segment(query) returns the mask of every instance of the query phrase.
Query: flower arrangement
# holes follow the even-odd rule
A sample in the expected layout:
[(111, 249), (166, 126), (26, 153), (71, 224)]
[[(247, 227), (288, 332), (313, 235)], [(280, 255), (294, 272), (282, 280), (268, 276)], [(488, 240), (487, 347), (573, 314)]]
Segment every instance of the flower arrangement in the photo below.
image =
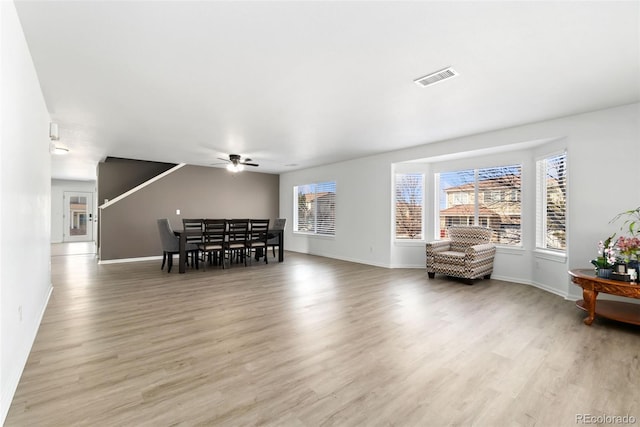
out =
[(623, 257), (626, 262), (637, 256), (640, 251), (640, 238), (636, 237), (628, 237), (620, 236), (616, 242), (616, 246), (620, 253)]
[(616, 262), (616, 256), (614, 234), (606, 239), (605, 241), (599, 241), (598, 246), (598, 257), (590, 262), (598, 269), (606, 269), (613, 268)]
[(621, 236), (615, 239), (616, 232), (605, 240), (598, 243), (598, 257), (590, 261), (596, 268), (596, 270), (608, 269), (612, 269), (617, 262), (630, 264), (635, 264), (637, 269), (637, 264), (640, 257), (640, 207), (617, 214), (609, 223), (623, 221), (620, 230), (625, 234), (629, 233), (630, 237), (625, 236)]
[(611, 223), (617, 222), (618, 220), (625, 219), (625, 220), (619, 230), (624, 230), (629, 232), (629, 234), (633, 237), (640, 235), (640, 207), (636, 207), (638, 208), (622, 212), (615, 216), (610, 222)]

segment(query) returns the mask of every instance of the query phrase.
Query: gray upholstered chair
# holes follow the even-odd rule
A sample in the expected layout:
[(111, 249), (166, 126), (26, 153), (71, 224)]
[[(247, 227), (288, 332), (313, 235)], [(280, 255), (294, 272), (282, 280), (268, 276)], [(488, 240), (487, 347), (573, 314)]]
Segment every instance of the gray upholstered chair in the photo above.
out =
[(473, 284), (474, 279), (482, 278), (489, 279), (493, 270), (493, 264), (496, 248), (491, 242), (492, 230), (486, 227), (476, 226), (453, 226), (448, 229), (449, 238), (432, 242), (426, 243), (426, 267), (429, 278), (434, 278), (436, 273), (465, 279), (467, 284)]
[[(280, 246), (280, 234), (269, 233), (267, 243), (267, 247), (272, 247), (273, 256), (276, 257), (275, 248)], [(276, 218), (270, 230), (271, 231), (280, 231), (284, 232), (286, 224), (286, 218)]]
[[(158, 219), (157, 223), (161, 241), (163, 252), (163, 259), (161, 269), (163, 269), (168, 258), (168, 272), (170, 272), (173, 264), (173, 255), (179, 254), (179, 238), (174, 234), (168, 219), (164, 218), (165, 219)], [(197, 269), (198, 267), (198, 247), (194, 244), (187, 244), (185, 248), (187, 254), (191, 253)]]

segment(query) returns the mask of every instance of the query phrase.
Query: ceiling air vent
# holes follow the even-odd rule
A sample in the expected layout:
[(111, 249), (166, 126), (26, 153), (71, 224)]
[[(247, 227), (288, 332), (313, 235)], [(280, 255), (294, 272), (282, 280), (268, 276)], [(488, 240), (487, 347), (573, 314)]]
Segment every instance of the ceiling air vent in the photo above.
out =
[(453, 68), (449, 67), (444, 69), (414, 80), (417, 85), (421, 87), (426, 87), (443, 81), (450, 78), (457, 76), (458, 74)]

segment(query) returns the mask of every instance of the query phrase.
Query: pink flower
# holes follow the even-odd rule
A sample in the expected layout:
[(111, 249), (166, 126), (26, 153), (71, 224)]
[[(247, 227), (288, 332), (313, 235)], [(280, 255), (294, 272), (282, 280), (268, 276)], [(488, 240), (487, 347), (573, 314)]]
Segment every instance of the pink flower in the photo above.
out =
[(640, 239), (637, 237), (628, 237), (620, 236), (617, 241), (616, 245), (621, 253), (627, 256), (630, 256), (636, 253), (640, 250)]

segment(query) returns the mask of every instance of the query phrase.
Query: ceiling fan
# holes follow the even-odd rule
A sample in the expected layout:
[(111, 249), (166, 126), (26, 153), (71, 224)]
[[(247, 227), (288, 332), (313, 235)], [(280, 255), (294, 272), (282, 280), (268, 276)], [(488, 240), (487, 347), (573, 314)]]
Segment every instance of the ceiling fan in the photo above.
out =
[(251, 163), (252, 159), (248, 158), (242, 159), (240, 155), (236, 154), (230, 154), (228, 159), (222, 158), (217, 159), (227, 162), (227, 170), (234, 172), (239, 172), (243, 170), (244, 166), (248, 166), (257, 167), (260, 165), (256, 163)]

